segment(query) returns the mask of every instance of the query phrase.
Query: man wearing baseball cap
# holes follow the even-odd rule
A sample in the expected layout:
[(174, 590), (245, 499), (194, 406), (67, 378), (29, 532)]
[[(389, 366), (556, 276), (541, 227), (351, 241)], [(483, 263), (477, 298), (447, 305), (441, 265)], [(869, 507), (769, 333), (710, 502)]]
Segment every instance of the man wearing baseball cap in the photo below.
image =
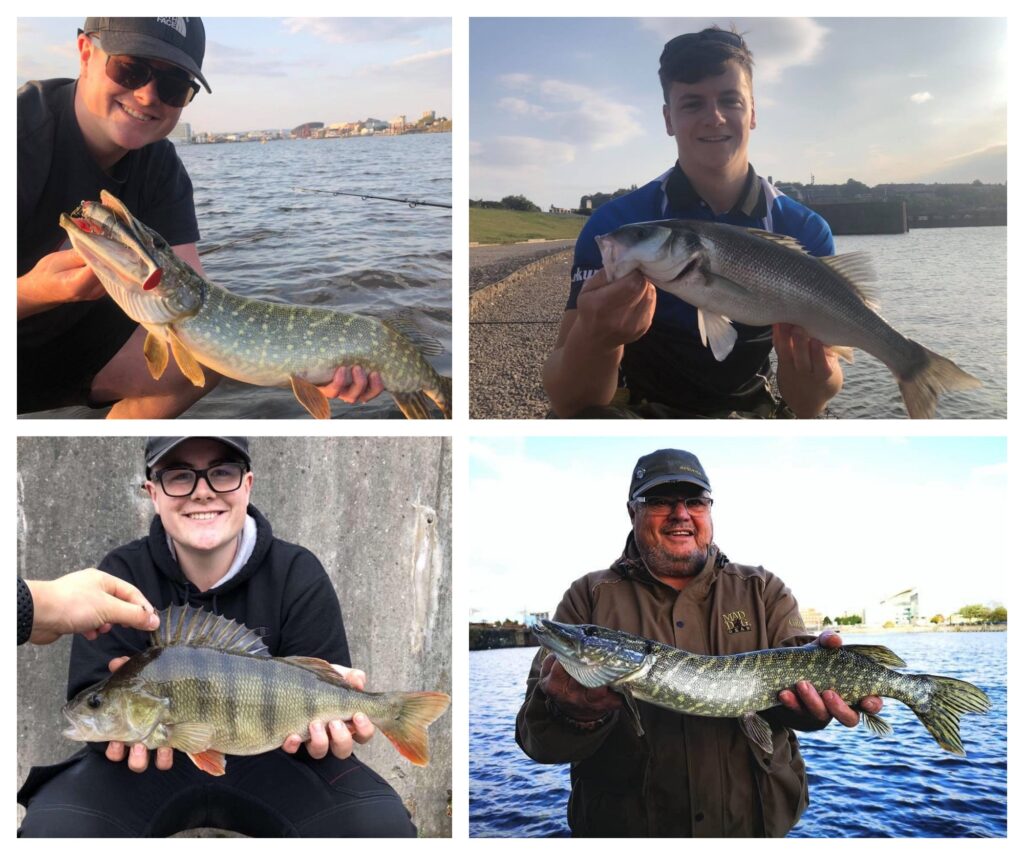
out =
[[(531, 667), (525, 702), (517, 716), (516, 738), (523, 751), (540, 763), (572, 763), (568, 819), (574, 836), (644, 836), (745, 837), (784, 836), (794, 826), (808, 803), (807, 777), (793, 730), (818, 730), (835, 718), (852, 728), (860, 715), (832, 691), (821, 693), (805, 682), (779, 694), (782, 705), (762, 714), (772, 725), (773, 752), (768, 754), (747, 739), (735, 720), (684, 715), (647, 704), (638, 705), (645, 734), (639, 737), (629, 716), (621, 712), (622, 696), (608, 688), (588, 689), (578, 684), (543, 647)], [(607, 569), (588, 574), (572, 583), (555, 612), (554, 620), (572, 624), (593, 624), (621, 630), (700, 654), (725, 655), (810, 642), (793, 595), (779, 578), (762, 568), (731, 563), (714, 541), (711, 484), (697, 456), (685, 450), (662, 449), (640, 457), (633, 469), (626, 505), (632, 524), (622, 556)], [(878, 712), (880, 698), (855, 699), (864, 710)], [(832, 646), (842, 644), (837, 634), (824, 633), (817, 642)]]
[[(79, 78), (30, 81), (18, 90), (18, 413), (26, 413), (73, 405), (111, 407), (108, 418), (165, 418), (179, 415), (215, 386), (220, 376), (206, 367), (206, 385), (196, 388), (172, 360), (159, 381), (151, 378), (142, 350), (147, 333), (119, 309), (75, 251), (64, 248), (66, 236), (58, 224), (60, 213), (73, 211), (83, 200), (97, 200), (102, 188), (119, 198), (136, 217), (164, 237), (179, 257), (205, 276), (196, 248), (199, 235), (191, 181), (168, 136), (200, 88), (212, 92), (202, 70), (206, 41), (203, 21), (194, 17), (130, 18), (89, 17), (78, 31)], [(341, 367), (323, 393), (349, 402), (366, 401), (383, 391), (379, 376), (351, 366), (351, 374)]]
[[(415, 836), (416, 830), (398, 794), (379, 776), (352, 755), (354, 743), (366, 743), (376, 730), (365, 714), (357, 714), (351, 723), (311, 721), (305, 750), (297, 733), (288, 737), (280, 751), (231, 759), (231, 774), (214, 778), (168, 748), (157, 748), (152, 764), (146, 746), (91, 742), (61, 764), (33, 768), (18, 795), (27, 811), (18, 836), (167, 836), (189, 828), (212, 825), (252, 836), (376, 837)], [(149, 437), (145, 444), (145, 489), (156, 511), (147, 537), (113, 550), (99, 564), (100, 569), (133, 585), (157, 610), (188, 603), (260, 630), (272, 656), (306, 656), (332, 662), (352, 686), (363, 689), (365, 673), (352, 668), (337, 595), (324, 568), (311, 551), (275, 538), (268, 520), (249, 502), (255, 476), (247, 437)], [(124, 653), (149, 647), (147, 633), (118, 627), (90, 642), (77, 636), (72, 646), (67, 698), (100, 681), (125, 661)]]

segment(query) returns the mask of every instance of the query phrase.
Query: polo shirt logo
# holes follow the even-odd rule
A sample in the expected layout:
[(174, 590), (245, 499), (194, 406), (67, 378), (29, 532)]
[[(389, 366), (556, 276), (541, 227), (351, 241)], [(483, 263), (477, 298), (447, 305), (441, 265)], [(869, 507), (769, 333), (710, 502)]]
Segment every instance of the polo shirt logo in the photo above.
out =
[(738, 610), (722, 615), (727, 634), (736, 634), (742, 632), (752, 632), (752, 627), (743, 610)]

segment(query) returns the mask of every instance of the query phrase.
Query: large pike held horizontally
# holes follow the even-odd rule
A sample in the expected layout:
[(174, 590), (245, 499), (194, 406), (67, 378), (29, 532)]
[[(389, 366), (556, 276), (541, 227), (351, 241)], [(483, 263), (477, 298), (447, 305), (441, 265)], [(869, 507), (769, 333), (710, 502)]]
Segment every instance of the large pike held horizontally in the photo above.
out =
[(172, 606), (160, 613), (161, 625), (152, 635), (152, 647), (133, 656), (107, 679), (80, 692), (62, 711), (71, 724), (62, 734), (75, 741), (117, 741), (143, 744), (150, 749), (168, 746), (186, 752), (198, 768), (212, 775), (225, 774), (225, 754), (252, 755), (279, 748), (292, 732), (307, 740), (310, 721), (350, 720), (356, 712), (363, 712), (409, 761), (422, 766), (429, 761), (427, 726), (448, 709), (449, 695), (437, 692), (403, 692), (369, 693), (351, 689), (327, 661), (306, 657), (272, 658), (258, 634), (239, 623), (192, 606)]
[(132, 215), (114, 195), (101, 190), (101, 202), (84, 201), (72, 215), (62, 214), (59, 220), (75, 248), (123, 311), (149, 331), (143, 348), (150, 373), (159, 380), (168, 364), (170, 350), (183, 374), (197, 386), (205, 385), (202, 364), (232, 379), (260, 386), (290, 386), (299, 402), (316, 418), (330, 418), (329, 401), (317, 386), (329, 383), (338, 367), (360, 365), (368, 372), (379, 371), (384, 386), (407, 418), (429, 418), (431, 400), (447, 419), (451, 417), (451, 379), (439, 375), (422, 355), (443, 353), (440, 343), (397, 321), (385, 321), (322, 307), (288, 305), (241, 297), (200, 277), (186, 262), (176, 256), (163, 238)]
[(732, 322), (760, 326), (783, 323), (798, 325), (847, 360), (852, 361), (852, 348), (860, 348), (883, 362), (895, 376), (910, 418), (932, 418), (939, 393), (977, 387), (982, 383), (948, 359), (903, 336), (880, 317), (866, 285), (874, 277), (868, 259), (862, 252), (819, 258), (809, 255), (795, 238), (711, 221), (665, 220), (626, 225), (597, 239), (608, 279), (618, 279), (638, 268), (650, 282), (696, 307), (701, 339), (721, 362), (732, 350), (738, 335)]
[[(820, 691), (832, 689), (851, 703), (873, 694), (893, 698), (909, 706), (942, 748), (956, 754), (964, 755), (959, 730), (959, 717), (966, 712), (987, 712), (991, 705), (986, 693), (972, 684), (952, 678), (894, 671), (906, 664), (885, 646), (847, 645), (831, 649), (812, 643), (802, 647), (770, 649), (725, 656), (699, 655), (621, 631), (590, 625), (571, 625), (543, 619), (532, 630), (541, 644), (552, 652), (571, 677), (586, 688), (607, 686), (623, 694), (641, 734), (640, 717), (634, 699), (690, 715), (737, 718), (744, 733), (765, 752), (772, 753), (771, 726), (757, 713), (779, 705), (778, 693), (805, 679)], [(891, 726), (878, 716), (861, 711), (862, 719), (875, 734), (891, 734)]]

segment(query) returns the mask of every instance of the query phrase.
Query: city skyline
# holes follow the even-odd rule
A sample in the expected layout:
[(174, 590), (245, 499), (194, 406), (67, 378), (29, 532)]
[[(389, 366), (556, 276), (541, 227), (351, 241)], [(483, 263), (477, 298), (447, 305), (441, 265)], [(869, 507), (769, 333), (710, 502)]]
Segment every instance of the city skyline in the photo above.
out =
[[(541, 207), (576, 208), (582, 195), (645, 184), (669, 168), (676, 158), (675, 143), (665, 132), (657, 67), (662, 46), (669, 38), (716, 24), (742, 32), (755, 58), (753, 81), (757, 126), (750, 134), (750, 160), (760, 174), (784, 181), (842, 183), (851, 178), (867, 183), (1006, 181), (1007, 36), (1004, 18), (817, 18), (470, 19), (470, 197), (492, 199), (521, 193)], [(524, 47), (511, 53), (498, 46), (511, 41)], [(864, 62), (865, 55), (885, 58), (885, 62)]]
[[(203, 70), (213, 94), (203, 91), (182, 112), (181, 121), (191, 124), (193, 131), (217, 134), (271, 128), (287, 129), (313, 121), (340, 123), (371, 116), (386, 121), (401, 114), (417, 117), (426, 109), (451, 117), (451, 23), (449, 18), (203, 18), (207, 42)], [(85, 18), (18, 18), (17, 85), (32, 79), (78, 76), (76, 33)]]

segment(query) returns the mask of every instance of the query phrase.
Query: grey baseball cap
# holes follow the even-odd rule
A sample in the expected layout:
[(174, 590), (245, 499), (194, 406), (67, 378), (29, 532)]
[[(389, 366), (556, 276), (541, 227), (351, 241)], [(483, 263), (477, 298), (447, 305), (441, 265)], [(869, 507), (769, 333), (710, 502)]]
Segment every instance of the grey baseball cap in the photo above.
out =
[(169, 62), (187, 71), (200, 81), (208, 92), (213, 92), (200, 70), (205, 52), (205, 29), (200, 17), (117, 18), (99, 17), (88, 17), (81, 32), (98, 34), (103, 51), (109, 54), (122, 54)]
[[(147, 475), (155, 464), (168, 453), (184, 442), (195, 437), (148, 437), (145, 446), (145, 463)], [(251, 469), (251, 459), (249, 451), (248, 437), (200, 437), (207, 439), (211, 439), (222, 443), (237, 452)]]
[(710, 483), (698, 458), (688, 451), (673, 449), (660, 449), (638, 459), (633, 471), (629, 492), (629, 500), (634, 499), (653, 487), (668, 483), (686, 483), (695, 485), (706, 491), (710, 491)]

